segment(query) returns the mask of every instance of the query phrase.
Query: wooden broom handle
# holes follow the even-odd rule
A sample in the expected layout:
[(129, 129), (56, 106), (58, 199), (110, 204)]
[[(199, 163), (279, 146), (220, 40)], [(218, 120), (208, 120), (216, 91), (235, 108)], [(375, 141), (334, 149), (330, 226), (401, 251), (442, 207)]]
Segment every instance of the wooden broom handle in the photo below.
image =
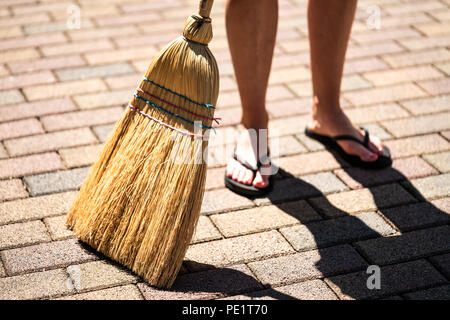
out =
[(200, 0), (199, 9), (199, 15), (206, 18), (209, 18), (212, 7), (214, 1), (212, 0)]

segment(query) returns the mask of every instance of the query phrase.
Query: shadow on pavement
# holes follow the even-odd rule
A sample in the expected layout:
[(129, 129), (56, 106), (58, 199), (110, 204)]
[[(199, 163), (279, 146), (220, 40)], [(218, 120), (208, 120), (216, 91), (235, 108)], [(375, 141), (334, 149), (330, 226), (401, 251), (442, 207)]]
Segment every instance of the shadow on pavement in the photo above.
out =
[[(376, 252), (387, 248), (385, 244), (369, 246), (370, 257), (368, 257), (356, 242), (373, 239), (391, 235), (422, 228), (436, 226), (448, 223), (450, 217), (422, 196), (401, 172), (393, 168), (371, 171), (351, 167), (335, 155), (348, 179), (360, 189), (366, 188), (364, 192), (372, 198), (374, 207), (363, 209), (362, 213), (345, 211), (332, 204), (317, 187), (281, 169), (278, 175), (283, 179), (274, 179), (274, 188), (267, 197), (267, 203), (272, 203), (285, 212), (301, 221), (301, 206), (291, 205), (303, 199), (321, 215), (317, 221), (308, 222), (283, 229), (283, 234), (296, 249), (299, 263), (297, 270), (290, 270), (292, 263), (287, 270), (273, 268), (275, 279), (278, 275), (281, 282), (275, 283), (275, 287), (286, 284), (318, 278), (327, 278), (327, 285), (344, 298), (357, 299), (384, 298), (395, 295), (396, 291), (412, 291), (414, 286), (427, 287), (427, 265), (416, 264), (408, 265), (398, 269), (387, 267), (383, 269), (383, 264), (402, 263), (409, 259), (397, 261), (387, 252)], [(258, 282), (245, 272), (224, 267), (210, 270), (220, 281), (202, 278), (202, 272), (195, 272), (179, 276), (171, 290), (181, 292), (206, 292), (229, 295), (238, 294), (244, 299), (295, 299), (294, 297), (268, 285), (244, 294), (241, 287), (258, 288)], [(373, 273), (367, 273), (367, 267), (381, 261), (381, 289), (368, 289), (367, 280)], [(314, 261), (315, 272), (301, 263), (302, 252), (310, 252), (309, 258)], [(237, 280), (240, 284), (240, 292), (233, 291)], [(414, 281), (410, 288), (403, 282)], [(349, 202), (362, 200), (349, 198)], [(424, 270), (411, 270), (419, 268), (424, 266)], [(206, 270), (214, 266), (204, 266)], [(420, 256), (410, 260), (418, 260)], [(354, 206), (348, 203), (348, 207)]]

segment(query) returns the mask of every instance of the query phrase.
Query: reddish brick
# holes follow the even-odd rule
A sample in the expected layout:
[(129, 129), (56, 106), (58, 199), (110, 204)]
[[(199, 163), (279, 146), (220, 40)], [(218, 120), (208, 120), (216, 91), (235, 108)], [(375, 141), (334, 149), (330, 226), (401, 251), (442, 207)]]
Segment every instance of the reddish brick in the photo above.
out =
[(270, 103), (267, 108), (271, 117), (275, 118), (291, 116), (293, 115), (309, 113), (311, 108), (311, 99), (307, 98), (301, 99), (296, 98), (294, 99), (282, 100)]
[[(132, 91), (141, 80), (143, 75), (137, 74), (132, 74), (130, 75), (123, 75), (105, 78), (105, 81), (111, 89), (121, 89), (126, 88)], [(221, 86), (222, 88), (222, 84), (221, 82)]]
[(367, 72), (379, 70), (385, 70), (389, 68), (387, 64), (381, 61), (379, 58), (375, 57), (367, 57), (369, 58), (365, 58), (356, 60), (346, 61), (344, 65), (344, 74), (349, 74)]
[[(295, 252), (292, 248), (277, 230), (264, 232), (221, 240), (212, 241), (193, 245), (190, 246), (186, 254), (186, 259), (202, 264), (210, 264), (218, 266), (233, 264), (266, 258), (282, 254)], [(189, 269), (193, 264), (192, 263), (188, 265)]]
[(28, 273), (32, 271), (44, 271), (45, 269), (62, 267), (72, 264), (90, 261), (98, 259), (96, 255), (82, 247), (76, 239), (69, 239), (67, 240), (57, 241), (15, 249), (13, 249), (2, 251), (2, 259), (8, 274), (13, 275), (24, 273)]
[(10, 139), (12, 138), (19, 137), (36, 134), (44, 132), (40, 123), (37, 119), (33, 118), (32, 119), (22, 120), (11, 122), (7, 122), (0, 124), (0, 140)]
[(85, 54), (86, 59), (90, 65), (99, 64), (113, 63), (116, 62), (129, 61), (134, 59), (145, 58), (148, 66), (150, 61), (157, 52), (154, 46), (147, 46), (145, 47), (127, 48), (108, 50), (110, 51), (104, 51), (89, 53)]
[(304, 67), (294, 67), (296, 68), (277, 69), (273, 70), (270, 75), (269, 83), (272, 84), (286, 83), (296, 81), (302, 80), (306, 80), (310, 79), (311, 75), (309, 69)]
[(439, 78), (443, 77), (442, 73), (438, 72), (434, 67), (426, 65), (428, 66), (409, 67), (407, 68), (396, 69), (390, 70), (365, 73), (364, 76), (366, 78), (371, 82), (376, 85), (385, 85), (398, 83), (405, 82), (417, 81), (421, 80)]
[(32, 48), (25, 48), (21, 49), (4, 51), (0, 51), (0, 63), (10, 63), (14, 61), (21, 61), (30, 59), (39, 58), (39, 53), (36, 49)]
[(64, 167), (60, 159), (56, 153), (46, 153), (42, 154), (3, 160), (0, 160), (0, 179), (16, 177), (19, 177), (32, 174), (41, 173), (61, 169), (65, 168)]
[(450, 113), (443, 113), (439, 114), (434, 114), (395, 120), (385, 121), (382, 122), (382, 125), (392, 133), (395, 137), (400, 137), (430, 133), (450, 129)]
[(114, 36), (118, 36), (133, 35), (138, 33), (138, 29), (134, 26), (130, 25), (131, 26), (124, 26), (105, 28), (92, 29), (80, 30), (71, 30), (66, 32), (71, 40), (76, 41), (91, 39), (105, 39)]
[(382, 9), (391, 15), (398, 15), (402, 16), (403, 14), (410, 13), (414, 13), (418, 11), (424, 11), (444, 9), (445, 5), (438, 1), (428, 1), (422, 2), (417, 3), (413, 2), (405, 4), (398, 4), (396, 3), (393, 5), (386, 6)]
[(446, 34), (450, 33), (450, 21), (447, 21), (443, 22), (435, 22), (417, 25), (414, 27), (427, 36), (434, 36), (439, 35)]
[(430, 113), (435, 113), (445, 111), (450, 111), (450, 95), (439, 95), (441, 96), (430, 97), (432, 98), (416, 99), (402, 102), (401, 105), (407, 109), (415, 115), (418, 115)]
[(392, 182), (438, 174), (436, 170), (419, 157), (411, 157), (413, 158), (398, 159), (393, 161), (392, 168), (387, 168), (373, 172), (358, 168), (339, 169), (335, 171), (336, 175), (347, 184), (350, 188), (355, 189), (381, 184), (390, 183)]
[(46, 70), (64, 68), (79, 66), (86, 65), (85, 61), (78, 55), (74, 55), (70, 56), (66, 56), (54, 58), (46, 58), (35, 60), (22, 62), (18, 62), (8, 63), (9, 69), (14, 73), (32, 72), (42, 70)]
[(52, 131), (88, 126), (103, 124), (112, 123), (118, 120), (123, 113), (123, 109), (120, 107), (113, 107), (109, 108), (105, 108), (96, 110), (73, 112), (57, 115), (51, 115), (42, 117), (41, 121), (45, 129), (49, 131)]
[(380, 30), (375, 30), (377, 31), (371, 30), (366, 33), (358, 33), (352, 34), (352, 39), (360, 43), (366, 43), (383, 41), (390, 40), (399, 40), (405, 38), (416, 38), (421, 37), (421, 34), (409, 27), (385, 28), (383, 20), (383, 28)]
[(74, 110), (77, 109), (70, 99), (66, 98), (57, 99), (47, 100), (29, 103), (25, 103), (10, 105), (2, 106), (0, 109), (0, 121), (8, 121), (40, 116)]
[(9, 27), (4, 27), (1, 29), (0, 30), (0, 39), (5, 39), (10, 38), (23, 36), (24, 35), (21, 28), (18, 26), (11, 26)]
[(390, 54), (402, 52), (405, 50), (394, 42), (390, 42), (386, 42), (370, 44), (366, 44), (359, 46), (349, 46), (346, 56), (348, 59), (352, 59), (366, 57), (374, 56), (384, 54)]
[(97, 158), (99, 154), (103, 147), (103, 145), (95, 144), (97, 145), (92, 145), (59, 150), (60, 155), (67, 167), (71, 168), (76, 167), (84, 166), (92, 164)]
[(102, 27), (105, 26), (112, 26), (121, 25), (132, 24), (138, 21), (142, 23), (148, 22), (151, 23), (160, 19), (159, 15), (151, 10), (147, 12), (137, 13), (126, 14), (122, 14), (117, 17), (104, 17), (96, 18), (95, 20), (98, 25)]
[[(113, 43), (108, 39), (96, 39), (98, 40), (81, 41), (65, 44), (49, 45), (40, 47), (41, 52), (46, 56), (50, 56), (65, 55), (69, 52), (73, 54), (76, 53), (84, 53), (92, 51), (98, 51), (102, 50), (113, 49)], [(54, 58), (55, 60), (58, 58)], [(66, 59), (65, 58), (60, 59)]]
[(346, 115), (351, 119), (353, 123), (365, 123), (400, 118), (409, 116), (408, 112), (407, 112), (398, 105), (394, 103), (385, 103), (371, 106), (346, 109)]
[(281, 158), (277, 161), (277, 165), (284, 170), (295, 176), (334, 169), (341, 167), (332, 154), (326, 151), (320, 151), (318, 152), (310, 153), (291, 156)]
[(6, 40), (0, 41), (0, 46), (3, 50), (12, 49), (17, 49), (29, 47), (33, 47), (53, 43), (59, 43), (67, 41), (65, 36), (61, 33), (51, 33), (49, 34), (37, 35), (33, 35), (25, 37)]
[(417, 83), (428, 92), (433, 95), (438, 95), (446, 93), (450, 93), (450, 78), (446, 78), (444, 79), (429, 81), (424, 81)]
[(56, 80), (52, 72), (48, 71), (41, 71), (43, 72), (30, 73), (23, 75), (17, 75), (5, 77), (0, 79), (0, 90), (3, 90), (15, 88), (21, 88), (30, 86), (35, 85), (43, 84), (54, 83)]
[(87, 144), (96, 143), (97, 139), (89, 128), (80, 128), (82, 129), (77, 129), (44, 134), (40, 135), (36, 135), (29, 137), (13, 139), (5, 141), (5, 146), (11, 156), (16, 156), (57, 150), (64, 147), (69, 147)]
[(406, 157), (416, 155), (420, 155), (426, 153), (433, 153), (441, 151), (446, 151), (450, 149), (450, 143), (443, 138), (437, 134), (429, 134), (431, 135), (426, 135), (395, 140), (392, 140), (386, 143), (389, 147), (393, 158)]
[(32, 221), (21, 223), (11, 224), (0, 226), (0, 247), (2, 250), (14, 247), (28, 245), (51, 240), (49, 236), (46, 228), (42, 221)]
[(417, 86), (411, 83), (412, 84), (405, 84), (395, 85), (384, 87), (380, 87), (344, 93), (344, 97), (355, 105), (365, 105), (377, 103), (389, 102), (393, 102), (399, 100), (405, 99), (409, 99), (426, 96), (426, 93)]
[(413, 50), (431, 49), (439, 47), (445, 47), (449, 45), (450, 40), (450, 36), (448, 35), (441, 35), (443, 36), (426, 37), (402, 40), (402, 39), (399, 40), (400, 44), (405, 47), (412, 51)]
[(45, 85), (34, 86), (34, 87), (24, 89), (25, 96), (31, 101), (36, 100), (48, 99), (52, 98), (63, 97), (75, 94), (88, 93), (92, 92), (105, 91), (106, 87), (104, 83), (99, 79), (88, 79), (90, 80), (72, 81), (68, 82)]
[(0, 201), (8, 200), (12, 200), (22, 198), (24, 198), (28, 196), (28, 194), (21, 180), (19, 179), (12, 179), (10, 180), (0, 181)]
[(445, 61), (450, 59), (450, 51), (446, 49), (435, 49), (423, 51), (403, 53), (393, 55), (389, 55), (383, 56), (384, 60), (393, 67), (403, 67), (422, 64), (437, 62)]
[[(46, 13), (36, 13), (38, 14), (30, 15), (23, 15), (8, 17), (4, 17), (0, 22), (0, 27), (11, 26), (28, 24), (33, 23), (37, 23), (46, 22), (50, 21), (50, 16)], [(1, 4), (4, 4), (5, 1), (2, 1)]]

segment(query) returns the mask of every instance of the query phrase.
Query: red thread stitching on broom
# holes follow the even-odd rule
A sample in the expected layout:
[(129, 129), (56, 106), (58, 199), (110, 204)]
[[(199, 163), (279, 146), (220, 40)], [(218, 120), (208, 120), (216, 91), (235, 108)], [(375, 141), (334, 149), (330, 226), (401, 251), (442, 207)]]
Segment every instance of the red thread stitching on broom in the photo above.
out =
[(158, 97), (153, 95), (146, 91), (138, 87), (136, 90), (148, 95), (149, 96), (166, 104), (171, 106), (182, 110), (193, 115), (209, 120), (211, 120), (215, 121), (218, 125), (220, 124), (218, 120), (223, 120), (220, 118), (212, 118), (197, 114), (186, 109), (182, 107), (178, 106), (175, 105)]
[(129, 103), (128, 106), (131, 110), (135, 111), (144, 116), (152, 120), (153, 120), (159, 124), (173, 130), (178, 132), (184, 135), (187, 135), (197, 137), (206, 138), (206, 136), (198, 134), (190, 133), (192, 132), (183, 131), (174, 127), (155, 118), (143, 112), (138, 108)]

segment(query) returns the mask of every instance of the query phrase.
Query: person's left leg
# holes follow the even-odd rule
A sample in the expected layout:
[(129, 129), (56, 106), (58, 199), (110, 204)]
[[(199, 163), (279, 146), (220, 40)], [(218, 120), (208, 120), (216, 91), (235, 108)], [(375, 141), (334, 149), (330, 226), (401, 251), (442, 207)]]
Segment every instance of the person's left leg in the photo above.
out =
[[(357, 0), (310, 0), (308, 6), (308, 20), (313, 90), (313, 102), (310, 127), (313, 132), (329, 136), (346, 135), (351, 135), (361, 140), (363, 139), (362, 131), (354, 126), (342, 110), (340, 104), (340, 91), (345, 55), (356, 8)], [(359, 156), (362, 161), (376, 161), (378, 156), (382, 151), (382, 142), (376, 137), (371, 135), (368, 149), (354, 141), (339, 141), (338, 143), (346, 153)]]

